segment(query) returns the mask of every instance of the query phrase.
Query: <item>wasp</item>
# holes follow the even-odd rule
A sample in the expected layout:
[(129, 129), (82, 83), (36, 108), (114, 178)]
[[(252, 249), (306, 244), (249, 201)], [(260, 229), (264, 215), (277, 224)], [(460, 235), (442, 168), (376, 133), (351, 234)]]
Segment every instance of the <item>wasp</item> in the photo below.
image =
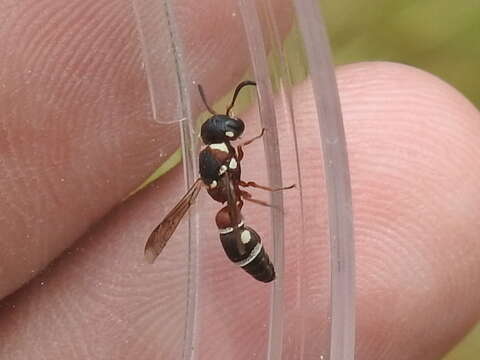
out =
[(230, 114), (242, 88), (249, 86), (256, 86), (255, 82), (248, 80), (240, 83), (236, 87), (230, 104), (227, 108), (225, 114), (217, 114), (208, 104), (202, 86), (198, 84), (198, 89), (203, 103), (212, 116), (203, 123), (200, 133), (204, 146), (199, 155), (199, 168), (200, 176), (176, 205), (153, 231), (147, 241), (145, 248), (145, 259), (152, 264), (164, 248), (180, 222), (196, 199), (202, 187), (206, 188), (208, 193), (212, 199), (225, 205), (216, 215), (215, 220), (222, 245), (227, 256), (233, 263), (239, 266), (257, 280), (266, 283), (273, 281), (275, 277), (274, 267), (262, 245), (260, 234), (244, 223), (241, 211), (245, 200), (253, 202), (261, 205), (270, 206), (268, 203), (252, 198), (251, 194), (241, 188), (249, 187), (258, 188), (269, 191), (277, 191), (291, 188), (295, 185), (281, 188), (272, 188), (260, 185), (252, 181), (246, 182), (241, 179), (241, 161), (244, 156), (243, 147), (262, 137), (265, 129), (257, 136), (235, 147), (230, 143), (241, 137), (245, 129), (245, 124), (243, 120)]

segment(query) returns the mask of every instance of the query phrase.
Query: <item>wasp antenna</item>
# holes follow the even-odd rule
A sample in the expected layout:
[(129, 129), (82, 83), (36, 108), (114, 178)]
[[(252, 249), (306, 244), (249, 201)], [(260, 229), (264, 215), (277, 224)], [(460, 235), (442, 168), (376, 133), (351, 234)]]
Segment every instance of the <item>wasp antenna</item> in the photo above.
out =
[(230, 117), (230, 113), (235, 103), (237, 97), (241, 89), (246, 86), (253, 85), (251, 86), (256, 86), (256, 82), (250, 80), (246, 80), (238, 84), (236, 88), (235, 89), (233, 97), (231, 103), (227, 108), (226, 111), (226, 115)]
[(217, 114), (208, 104), (206, 100), (205, 94), (203, 88), (199, 83), (198, 85), (198, 89), (202, 100), (207, 110), (213, 115), (217, 115)]

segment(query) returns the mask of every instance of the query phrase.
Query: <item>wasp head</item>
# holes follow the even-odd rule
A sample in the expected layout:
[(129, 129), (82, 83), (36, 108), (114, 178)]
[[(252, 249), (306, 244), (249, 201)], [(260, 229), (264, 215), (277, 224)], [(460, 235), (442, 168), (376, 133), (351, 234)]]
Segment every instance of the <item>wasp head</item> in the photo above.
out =
[(231, 141), (238, 139), (243, 133), (245, 128), (245, 124), (241, 119), (237, 118), (233, 118), (227, 115), (216, 114), (211, 117), (202, 125), (201, 130), (201, 136), (202, 140), (206, 145)]

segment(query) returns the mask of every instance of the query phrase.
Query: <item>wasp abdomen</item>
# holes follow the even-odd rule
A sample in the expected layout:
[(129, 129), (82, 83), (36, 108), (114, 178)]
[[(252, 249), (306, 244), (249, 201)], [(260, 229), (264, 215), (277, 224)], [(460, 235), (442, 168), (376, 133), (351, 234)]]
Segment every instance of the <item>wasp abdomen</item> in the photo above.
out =
[(256, 279), (263, 282), (272, 282), (275, 278), (275, 274), (274, 267), (270, 260), (268, 255), (264, 249), (262, 248), (258, 256), (250, 263), (242, 267), (242, 268)]
[[(242, 268), (256, 279), (263, 282), (272, 282), (275, 278), (275, 274), (274, 267), (261, 243), (260, 237), (256, 231), (242, 224), (236, 229), (230, 228), (220, 229), (220, 238), (226, 254), (231, 261)], [(237, 242), (240, 238), (241, 245)]]

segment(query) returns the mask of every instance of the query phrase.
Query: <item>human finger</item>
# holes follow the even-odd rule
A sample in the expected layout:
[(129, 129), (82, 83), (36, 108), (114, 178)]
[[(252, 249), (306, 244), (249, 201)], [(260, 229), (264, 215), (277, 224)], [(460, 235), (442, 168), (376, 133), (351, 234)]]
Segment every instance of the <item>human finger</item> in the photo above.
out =
[[(358, 358), (399, 359), (437, 359), (455, 343), (478, 318), (479, 248), (476, 236), (478, 231), (477, 164), (478, 111), (452, 88), (432, 76), (402, 65), (378, 63), (366, 63), (341, 68), (338, 73), (351, 164), (358, 259)], [(13, 353), (28, 357), (33, 337), (42, 343), (45, 352), (71, 356), (94, 346), (100, 357), (113, 358), (173, 358), (182, 351), (187, 301), (187, 243), (187, 228), (181, 226), (154, 267), (143, 265), (141, 248), (148, 232), (180, 195), (181, 171), (177, 169), (120, 208), (86, 237), (72, 253), (65, 256), (50, 271), (4, 303), (1, 344), (6, 354)], [(263, 325), (268, 319), (269, 288), (254, 281), (225, 259), (214, 226), (204, 226), (201, 236), (212, 241), (202, 246), (196, 329), (197, 353), (212, 358), (247, 358), (253, 348), (257, 354), (265, 353), (268, 331)], [(315, 193), (323, 177), (319, 148), (319, 140), (315, 126), (315, 107), (310, 83), (306, 82), (293, 90), (301, 160), (309, 169), (303, 182), (306, 208), (326, 200), (308, 195)], [(328, 327), (325, 315), (328, 293), (324, 284), (328, 284), (328, 275), (319, 271), (325, 259), (325, 213), (311, 211), (305, 241), (309, 244), (321, 242), (321, 246), (310, 246), (305, 265), (314, 300), (304, 309), (306, 319), (315, 319), (317, 330)], [(264, 209), (250, 207), (245, 213), (253, 227), (261, 229), (268, 225)], [(305, 347), (309, 354), (321, 354), (323, 350), (317, 338), (307, 332)], [(248, 153), (244, 162), (246, 173), (264, 176), (256, 161), (248, 161)], [(287, 237), (286, 254), (294, 252), (298, 238)], [(255, 142), (247, 151), (260, 155), (261, 144)], [(287, 235), (293, 234), (299, 220), (288, 223)], [(287, 333), (302, 330), (286, 327)], [(247, 123), (258, 123), (247, 117)]]
[[(178, 148), (180, 139), (178, 125), (161, 125), (153, 121), (141, 50), (130, 0), (72, 1), (50, 0), (46, 2), (5, 0), (0, 5), (2, 19), (0, 69), (2, 84), (0, 91), (0, 122), (2, 129), (0, 167), (2, 172), (0, 191), (2, 195), (0, 227), (2, 251), (0, 255), (0, 298), (11, 292), (36, 274), (84, 233), (92, 225), (136, 188)], [(234, 1), (200, 2), (185, 0), (175, 4), (177, 27), (183, 38), (185, 50), (183, 59), (194, 81), (208, 84), (209, 97), (214, 98), (228, 90), (246, 71), (248, 59), (241, 19)], [(161, 121), (170, 120), (176, 106), (177, 93), (172, 90), (161, 101)], [(286, 19), (280, 23), (289, 27), (288, 8), (279, 3), (279, 17)], [(162, 44), (172, 44), (167, 31), (157, 41)], [(166, 67), (159, 70), (167, 78), (171, 69)], [(161, 55), (167, 58), (171, 54), (166, 51)], [(219, 68), (226, 76), (218, 76)]]

